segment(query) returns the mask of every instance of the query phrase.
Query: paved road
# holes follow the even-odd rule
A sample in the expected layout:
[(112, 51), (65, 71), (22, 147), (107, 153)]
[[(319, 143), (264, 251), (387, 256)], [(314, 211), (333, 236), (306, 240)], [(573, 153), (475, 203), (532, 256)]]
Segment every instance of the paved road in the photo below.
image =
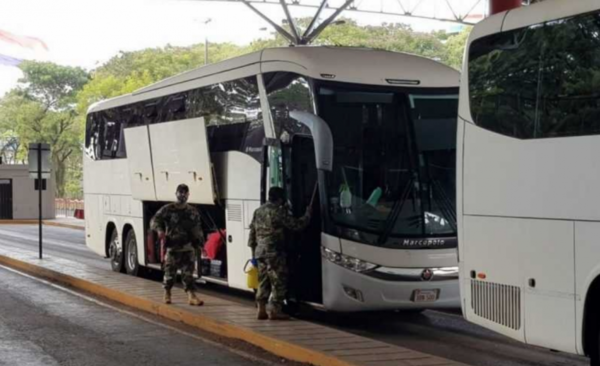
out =
[[(43, 231), (44, 242), (43, 245), (43, 253), (67, 259), (73, 260), (107, 270), (111, 269), (109, 261), (105, 260), (90, 250), (85, 245), (85, 236), (83, 231), (49, 226), (44, 226)], [(0, 225), (0, 245), (5, 246), (11, 246), (19, 248), (37, 251), (39, 246), (38, 229), (38, 225)]]
[(148, 322), (119, 308), (108, 308), (47, 284), (0, 267), (0, 365), (39, 366), (65, 366), (78, 365), (93, 366), (150, 365), (165, 366), (187, 365), (226, 366), (259, 365), (263, 363), (232, 352), (226, 348), (203, 340), (191, 333), (182, 332), (177, 328), (154, 321)]
[[(584, 358), (563, 354), (524, 345), (466, 322), (458, 311), (452, 312), (427, 311), (421, 314), (391, 313), (355, 314), (344, 316), (333, 316), (329, 314), (307, 312), (304, 317), (311, 320), (364, 336), (427, 353), (477, 366), (588, 366), (589, 362)], [(45, 247), (48, 254), (76, 260), (105, 269), (110, 269), (109, 262), (91, 252), (84, 246), (84, 232), (61, 228), (45, 227), (45, 234), (48, 239)], [(31, 249), (37, 247), (37, 228), (32, 226), (0, 226), (0, 246), (11, 245), (18, 247)], [(222, 288), (211, 286), (205, 289), (213, 295), (240, 302), (251, 303), (251, 298)]]

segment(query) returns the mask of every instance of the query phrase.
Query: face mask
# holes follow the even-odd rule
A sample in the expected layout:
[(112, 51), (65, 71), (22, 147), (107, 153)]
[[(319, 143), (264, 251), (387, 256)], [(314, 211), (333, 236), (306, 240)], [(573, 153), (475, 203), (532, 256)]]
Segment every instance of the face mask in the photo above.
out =
[(178, 192), (177, 191), (176, 196), (178, 203), (183, 204), (187, 202), (189, 193), (185, 192)]

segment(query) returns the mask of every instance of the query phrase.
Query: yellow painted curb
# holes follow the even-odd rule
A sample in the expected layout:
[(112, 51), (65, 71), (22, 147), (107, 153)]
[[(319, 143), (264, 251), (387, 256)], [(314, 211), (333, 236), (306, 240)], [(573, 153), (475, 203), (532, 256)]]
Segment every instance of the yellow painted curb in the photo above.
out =
[[(84, 226), (75, 225), (47, 220), (42, 220), (43, 225), (68, 228), (77, 230), (86, 231)], [(0, 225), (33, 225), (38, 224), (37, 220), (15, 219), (17, 220), (0, 220)]]
[(29, 225), (33, 224), (38, 223), (38, 221), (22, 219), (15, 219), (13, 220), (0, 220), (0, 225), (12, 225), (10, 224), (19, 225)]
[(356, 364), (334, 357), (326, 355), (320, 352), (271, 337), (229, 323), (221, 322), (215, 319), (201, 314), (197, 314), (178, 308), (131, 295), (82, 279), (67, 275), (0, 254), (0, 263), (38, 277), (86, 291), (143, 311), (175, 321), (178, 321), (205, 331), (221, 336), (238, 339), (259, 347), (278, 356), (294, 361), (308, 363), (318, 366), (356, 366)]

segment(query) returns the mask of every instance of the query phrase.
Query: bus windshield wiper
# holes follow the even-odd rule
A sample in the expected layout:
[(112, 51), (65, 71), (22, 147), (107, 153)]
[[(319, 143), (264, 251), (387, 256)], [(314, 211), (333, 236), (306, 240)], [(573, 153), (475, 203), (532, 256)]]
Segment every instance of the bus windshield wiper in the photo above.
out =
[(382, 233), (377, 240), (377, 245), (383, 245), (387, 240), (392, 231), (399, 216), (402, 210), (404, 205), (413, 189), (414, 177), (411, 177), (408, 181), (399, 199), (395, 202), (389, 215), (384, 225), (384, 229)]
[(436, 192), (437, 190), (437, 195), (440, 199), (439, 204), (441, 213), (442, 213), (449, 224), (456, 233), (457, 229), (457, 221), (456, 210), (453, 205), (453, 201), (449, 198), (441, 183), (438, 179), (433, 179), (433, 185), (437, 189), (433, 191)]

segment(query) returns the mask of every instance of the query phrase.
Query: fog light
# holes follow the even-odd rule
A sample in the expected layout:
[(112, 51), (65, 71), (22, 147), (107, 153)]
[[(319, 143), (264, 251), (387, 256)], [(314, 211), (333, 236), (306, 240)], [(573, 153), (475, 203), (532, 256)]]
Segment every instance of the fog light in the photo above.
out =
[(364, 300), (362, 292), (359, 290), (343, 285), (343, 288), (347, 296), (348, 296), (358, 301), (363, 302), (364, 302)]

